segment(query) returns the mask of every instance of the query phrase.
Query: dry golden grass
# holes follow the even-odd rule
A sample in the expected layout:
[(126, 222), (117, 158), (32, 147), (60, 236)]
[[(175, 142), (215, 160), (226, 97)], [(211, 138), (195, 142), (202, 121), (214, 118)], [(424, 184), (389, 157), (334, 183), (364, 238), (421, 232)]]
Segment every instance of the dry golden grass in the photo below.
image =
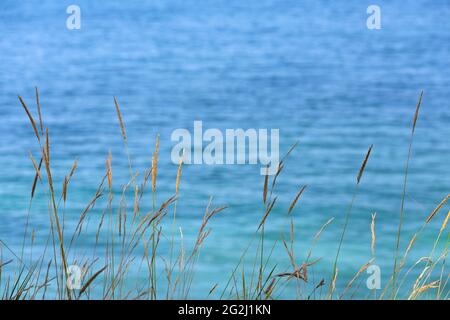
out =
[[(48, 204), (50, 229), (44, 252), (29, 267), (18, 258), (16, 277), (2, 281), (2, 271), (13, 266), (13, 260), (2, 261), (0, 255), (0, 294), (6, 299), (188, 299), (195, 281), (196, 267), (201, 249), (212, 230), (209, 226), (212, 219), (224, 210), (226, 206), (214, 207), (211, 197), (190, 250), (186, 243), (182, 228), (176, 226), (176, 209), (179, 197), (183, 162), (181, 158), (177, 168), (174, 194), (164, 201), (156, 202), (159, 147), (159, 134), (156, 138), (151, 167), (143, 171), (142, 175), (132, 170), (123, 117), (116, 99), (114, 103), (130, 171), (130, 180), (123, 184), (119, 193), (113, 173), (112, 153), (105, 160), (105, 173), (94, 194), (81, 213), (74, 228), (69, 230), (64, 221), (64, 213), (67, 200), (70, 196), (69, 185), (79, 164), (75, 160), (68, 174), (64, 176), (60, 194), (55, 187), (52, 167), (49, 131), (44, 125), (38, 91), (36, 87), (36, 100), (39, 127), (24, 101), (19, 95), (19, 100), (26, 113), (38, 142), (40, 154), (36, 159), (30, 152), (30, 159), (35, 172), (31, 192), (31, 201), (36, 197), (36, 188), (42, 188)], [(331, 275), (314, 276), (314, 268), (322, 259), (313, 255), (313, 249), (334, 218), (325, 222), (315, 235), (307, 252), (299, 252), (296, 246), (293, 212), (307, 185), (301, 187), (288, 207), (286, 217), (289, 221), (288, 242), (281, 236), (282, 248), (288, 255), (284, 264), (273, 260), (273, 252), (280, 249), (277, 242), (266, 238), (266, 226), (269, 217), (279, 203), (277, 184), (285, 166), (287, 158), (296, 147), (296, 142), (281, 160), (275, 175), (270, 180), (266, 169), (263, 186), (263, 211), (254, 233), (226, 283), (212, 283), (209, 292), (205, 292), (205, 298), (217, 293), (219, 298), (252, 299), (275, 299), (283, 296), (286, 288), (294, 289), (296, 299), (327, 299), (353, 297), (358, 289), (355, 285), (363, 273), (375, 262), (375, 227), (376, 213), (372, 213), (370, 227), (370, 249), (371, 259), (357, 270), (355, 274), (345, 286), (339, 287), (339, 257), (358, 189), (368, 165), (373, 146), (369, 147), (357, 174), (355, 189), (350, 205), (344, 217), (344, 222)], [(411, 153), (412, 137), (416, 128), (422, 97), (421, 93), (413, 119), (411, 139), (405, 169), (405, 177), (396, 247), (394, 270), (379, 299), (391, 292), (390, 298), (418, 299), (433, 293), (437, 299), (448, 299), (448, 272), (445, 266), (449, 240), (448, 236), (442, 252), (435, 255), (448, 224), (450, 211), (442, 223), (429, 255), (418, 260), (406, 272), (407, 258), (423, 229), (437, 219), (437, 214), (445, 205), (450, 196), (446, 196), (427, 217), (422, 226), (412, 237), (398, 265), (397, 261), (406, 190), (408, 166)], [(88, 253), (78, 251), (78, 244), (89, 224), (93, 224), (96, 231), (92, 256)], [(68, 264), (82, 265), (82, 286), (78, 289), (69, 288)], [(146, 275), (135, 286), (130, 288), (130, 277), (136, 272)], [(151, 208), (146, 209), (145, 196), (149, 180), (152, 200)], [(167, 240), (170, 253), (168, 257), (158, 251)], [(167, 230), (165, 221), (170, 211), (174, 214), (171, 227)], [(423, 265), (423, 269), (411, 284), (411, 272)], [(132, 219), (128, 218), (127, 200), (132, 202)], [(31, 245), (35, 243), (35, 229), (31, 233)], [(28, 217), (23, 244), (28, 236)], [(94, 205), (101, 214), (96, 216), (93, 212)], [(322, 294), (322, 288), (328, 285), (328, 293)], [(401, 294), (400, 288), (410, 285)], [(441, 271), (437, 270), (442, 263)]]

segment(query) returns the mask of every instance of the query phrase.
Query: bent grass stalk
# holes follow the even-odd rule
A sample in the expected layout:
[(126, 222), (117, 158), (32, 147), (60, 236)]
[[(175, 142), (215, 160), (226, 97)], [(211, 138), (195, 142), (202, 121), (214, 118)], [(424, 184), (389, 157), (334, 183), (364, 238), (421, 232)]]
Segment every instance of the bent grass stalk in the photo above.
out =
[(336, 284), (337, 276), (337, 266), (340, 253), (344, 240), (345, 235), (349, 221), (350, 215), (358, 192), (361, 179), (365, 169), (373, 147), (373, 145), (371, 145), (368, 150), (360, 168), (357, 176), (355, 189), (353, 193), (351, 202), (348, 208), (345, 218), (343, 228), (339, 242), (335, 260), (333, 265), (332, 278), (329, 289), (329, 298), (332, 299)]
[(409, 167), (412, 151), (412, 147), (414, 135), (415, 130), (418, 118), (419, 112), (420, 107), (423, 95), (423, 90), (420, 95), (419, 101), (418, 101), (413, 119), (411, 135), (410, 136), (407, 159), (405, 164), (404, 175), (403, 189), (401, 201), (398, 230), (397, 233), (397, 238), (395, 248), (394, 264), (393, 273), (392, 294), (395, 295), (396, 291), (397, 269), (397, 264), (401, 235), (403, 220), (405, 202), (407, 186), (407, 182)]

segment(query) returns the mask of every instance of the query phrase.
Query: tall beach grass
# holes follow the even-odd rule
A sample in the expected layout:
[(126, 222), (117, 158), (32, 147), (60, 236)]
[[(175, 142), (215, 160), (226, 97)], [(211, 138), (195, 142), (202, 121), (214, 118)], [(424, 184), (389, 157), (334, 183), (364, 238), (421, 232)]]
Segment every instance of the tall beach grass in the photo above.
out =
[[(184, 163), (180, 161), (173, 187), (173, 195), (160, 202), (158, 196), (159, 135), (155, 137), (155, 145), (151, 158), (151, 166), (142, 172), (135, 172), (127, 143), (126, 122), (121, 112), (118, 100), (114, 97), (111, 102), (116, 111), (119, 128), (128, 162), (129, 180), (119, 187), (115, 186), (113, 156), (110, 152), (105, 158), (105, 171), (93, 197), (89, 199), (74, 228), (70, 228), (66, 223), (65, 211), (71, 189), (69, 184), (77, 172), (78, 164), (76, 158), (64, 177), (62, 187), (55, 187), (50, 134), (42, 117), (38, 91), (36, 88), (36, 113), (19, 95), (19, 102), (28, 118), (39, 152), (29, 156), (34, 173), (21, 251), (16, 252), (0, 237), (0, 253), (7, 251), (14, 258), (4, 260), (0, 254), (0, 293), (2, 299), (190, 299), (193, 285), (199, 278), (197, 264), (203, 246), (211, 232), (210, 223), (218, 214), (226, 214), (226, 206), (216, 206), (211, 198), (206, 208), (194, 242), (186, 243), (182, 227), (177, 224), (177, 205), (180, 200), (180, 188)], [(264, 209), (245, 248), (224, 282), (210, 283), (210, 290), (204, 293), (204, 298), (215, 297), (223, 299), (270, 299), (285, 298), (286, 286), (296, 287), (289, 299), (352, 299), (362, 283), (361, 277), (370, 266), (376, 263), (376, 213), (372, 214), (369, 228), (371, 259), (361, 266), (353, 277), (339, 291), (338, 286), (342, 249), (350, 239), (346, 235), (360, 186), (374, 146), (369, 146), (365, 156), (361, 154), (361, 165), (355, 176), (355, 188), (347, 210), (343, 214), (344, 220), (335, 251), (329, 253), (335, 257), (329, 275), (311, 277), (311, 272), (321, 257), (315, 255), (314, 250), (321, 236), (334, 221), (334, 216), (325, 222), (312, 239), (295, 239), (296, 220), (293, 212), (306, 195), (307, 185), (300, 186), (288, 207), (286, 214), (289, 224), (285, 234), (275, 241), (267, 239), (265, 228), (278, 199), (277, 180), (283, 173), (287, 157), (296, 150), (295, 144), (280, 161), (276, 175), (270, 176), (266, 173), (262, 182), (262, 202)], [(405, 165), (403, 189), (399, 214), (398, 227), (392, 271), (385, 286), (366, 296), (371, 299), (420, 299), (424, 298), (449, 299), (447, 259), (449, 236), (447, 226), (450, 214), (443, 211), (450, 195), (441, 200), (409, 241), (407, 248), (402, 252), (400, 245), (407, 188), (409, 164), (412, 156), (413, 140), (422, 98), (421, 94), (413, 117), (408, 154)], [(26, 254), (35, 243), (35, 235), (29, 224), (32, 205), (39, 187), (48, 205), (48, 221), (49, 229), (44, 248), (38, 257), (31, 258)], [(430, 254), (412, 262), (408, 270), (404, 268), (419, 236), (430, 223), (439, 217), (443, 221), (434, 241), (430, 245)], [(95, 226), (95, 243), (89, 251), (79, 255), (75, 249), (86, 231), (88, 221)], [(273, 252), (281, 247), (285, 252), (286, 264), (282, 267), (273, 260)], [(308, 252), (297, 252), (296, 246), (297, 241), (311, 241)], [(101, 215), (93, 217), (89, 215), (95, 206), (101, 206)], [(143, 199), (145, 194), (151, 196), (151, 204), (148, 209)], [(137, 284), (131, 280), (138, 272), (141, 279)], [(411, 280), (412, 270), (418, 270), (418, 276)], [(170, 249), (161, 252), (161, 244)], [(112, 204), (118, 201), (118, 206)]]

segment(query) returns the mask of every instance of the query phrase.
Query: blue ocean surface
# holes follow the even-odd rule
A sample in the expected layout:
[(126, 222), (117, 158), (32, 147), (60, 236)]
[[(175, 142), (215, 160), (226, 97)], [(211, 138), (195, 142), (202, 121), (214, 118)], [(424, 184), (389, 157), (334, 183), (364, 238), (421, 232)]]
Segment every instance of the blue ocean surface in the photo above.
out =
[[(3, 0), (0, 4), (0, 232), (2, 260), (15, 259), (21, 252), (27, 216), (30, 211), (29, 232), (35, 232), (34, 245), (27, 239), (24, 261), (32, 264), (44, 251), (49, 233), (49, 209), (43, 187), (38, 183), (36, 198), (30, 205), (30, 195), (35, 172), (29, 156), (30, 150), (39, 161), (39, 149), (28, 119), (17, 97), (21, 96), (36, 116), (35, 87), (39, 89), (43, 119), (49, 131), (54, 182), (58, 194), (75, 158), (79, 165), (70, 183), (64, 213), (64, 223), (71, 234), (105, 174), (105, 160), (111, 150), (114, 186), (113, 209), (119, 207), (122, 188), (131, 177), (113, 99), (117, 97), (126, 129), (128, 149), (134, 171), (139, 171), (141, 180), (145, 168), (151, 167), (156, 137), (160, 137), (156, 203), (160, 204), (174, 194), (178, 166), (171, 161), (171, 133), (178, 128), (193, 130), (194, 121), (202, 120), (204, 129), (280, 129), (280, 154), (285, 154), (296, 141), (300, 142), (287, 159), (274, 191), (277, 201), (265, 224), (265, 249), (280, 274), (292, 267), (281, 239), (290, 240), (291, 216), (294, 220), (295, 260), (299, 267), (305, 261), (316, 232), (331, 218), (335, 217), (315, 245), (311, 259), (320, 259), (309, 271), (309, 288), (300, 294), (305, 299), (315, 285), (324, 277), (323, 297), (327, 290), (345, 217), (355, 191), (356, 177), (369, 145), (374, 146), (356, 195), (338, 264), (337, 291), (341, 292), (361, 267), (372, 258), (370, 225), (375, 211), (375, 262), (380, 268), (384, 288), (392, 271), (404, 180), (404, 172), (414, 112), (422, 89), (424, 94), (415, 132), (408, 174), (400, 251), (404, 252), (413, 234), (419, 230), (427, 217), (450, 191), (450, 5), (448, 1), (376, 1), (381, 10), (381, 30), (369, 30), (366, 25), (368, 7), (373, 1), (178, 0), (126, 1), (21, 1)], [(217, 289), (209, 297), (218, 298), (249, 242), (258, 243), (255, 232), (264, 214), (263, 193), (264, 177), (260, 173), (260, 165), (183, 165), (177, 209), (176, 238), (181, 226), (186, 247), (191, 249), (211, 197), (213, 207), (228, 206), (209, 222), (211, 233), (201, 249), (190, 294), (194, 298), (207, 298), (211, 288), (217, 283)], [(442, 222), (449, 209), (446, 204), (418, 238), (408, 260), (409, 265), (430, 253)], [(90, 212), (84, 236), (71, 251), (75, 255), (92, 254), (98, 220), (107, 201), (102, 199)], [(73, 3), (81, 8), (81, 30), (68, 30), (66, 8)], [(277, 297), (294, 299), (298, 290), (295, 280), (288, 281)], [(130, 271), (130, 287), (147, 277), (147, 268)], [(362, 298), (374, 294), (364, 285), (368, 275), (363, 272), (356, 296)], [(291, 214), (286, 212), (302, 185), (308, 185)], [(4, 269), (3, 278), (17, 274), (15, 262)], [(143, 199), (143, 212), (152, 209), (151, 195)], [(166, 258), (170, 249), (163, 243), (158, 254)], [(410, 274), (414, 280), (422, 268), (413, 268)], [(106, 251), (98, 247), (95, 256), (104, 257)], [(133, 204), (132, 195), (128, 205), (131, 214)], [(161, 266), (158, 277), (166, 277)], [(171, 223), (167, 222), (166, 231), (170, 234)], [(249, 254), (248, 265), (251, 271), (252, 259)], [(448, 231), (441, 237), (448, 242)]]

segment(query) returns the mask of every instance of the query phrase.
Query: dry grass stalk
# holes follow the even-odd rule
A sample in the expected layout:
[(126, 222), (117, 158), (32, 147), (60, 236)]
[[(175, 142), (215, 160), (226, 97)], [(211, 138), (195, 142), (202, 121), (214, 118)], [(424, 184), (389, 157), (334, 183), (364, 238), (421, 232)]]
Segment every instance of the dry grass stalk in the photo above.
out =
[(271, 190), (271, 196), (273, 191), (273, 190), (276, 184), (278, 176), (279, 176), (284, 168), (284, 164), (281, 160), (277, 168), (277, 170), (272, 181)]
[(45, 148), (47, 160), (48, 163), (50, 163), (50, 150), (49, 133), (48, 128), (46, 128), (45, 133), (46, 140), (45, 141)]
[(18, 96), (19, 99), (29, 119), (35, 134), (39, 142), (40, 142), (40, 138), (35, 121), (25, 103), (21, 97), (22, 96)]
[(375, 223), (376, 213), (375, 211), (372, 215), (372, 219), (370, 228), (371, 230), (371, 248), (372, 256), (374, 256), (375, 248), (375, 242), (376, 238), (375, 231)]
[(118, 118), (121, 130), (122, 137), (125, 143), (126, 143), (126, 134), (125, 129), (122, 118), (118, 103), (117, 102), (116, 97), (114, 97), (114, 102)]
[(270, 283), (264, 291), (265, 296), (266, 294), (266, 299), (268, 299), (272, 294), (275, 287), (275, 285), (276, 281), (275, 278), (273, 278)]
[(38, 113), (40, 129), (42, 136), (43, 134), (43, 123), (42, 119), (40, 103), (39, 98), (38, 88), (36, 87), (35, 86), (35, 91), (36, 101)]
[(71, 168), (71, 170), (68, 176), (65, 176), (64, 182), (63, 183), (63, 187), (62, 191), (63, 201), (66, 202), (67, 195), (67, 191), (68, 185), (77, 167), (77, 160), (75, 160)]
[(371, 265), (374, 260), (374, 258), (371, 259), (361, 267), (355, 275), (347, 285), (346, 287), (340, 296), (341, 300), (342, 299), (346, 292), (351, 288), (353, 284), (362, 273)]
[[(415, 242), (417, 238), (418, 233), (415, 233), (410, 241), (403, 257), (399, 265), (398, 270), (401, 270), (405, 264), (407, 260), (407, 257)], [(391, 279), (392, 281), (392, 278)]]
[(372, 149), (373, 147), (373, 145), (371, 145), (368, 150), (364, 160), (360, 168), (357, 179), (357, 184), (359, 184), (364, 171), (368, 160)]
[(332, 217), (324, 224), (323, 224), (319, 230), (315, 235), (313, 239), (313, 241), (308, 254), (307, 257), (306, 261), (310, 261), (309, 260), (312, 254), (312, 251), (316, 243), (319, 239), (321, 235), (327, 226), (331, 224), (334, 220), (334, 217)]
[(152, 191), (153, 193), (156, 191), (156, 187), (157, 169), (158, 158), (159, 148), (159, 135), (157, 135), (155, 147), (155, 151), (152, 156)]
[(437, 280), (428, 284), (415, 289), (413, 291), (408, 298), (408, 300), (414, 299), (419, 295), (424, 292), (430, 290), (430, 289), (439, 288), (440, 281), (438, 280)]
[(209, 235), (209, 231), (205, 233), (204, 231), (210, 219), (217, 214), (227, 208), (226, 206), (219, 207), (214, 209), (210, 212), (209, 211), (209, 205), (208, 208), (207, 208), (197, 237), (197, 241), (195, 247), (198, 248), (206, 237)]
[(296, 267), (296, 265), (294, 257), (292, 250), (290, 250), (285, 240), (283, 238), (283, 244), (289, 257), (290, 262), (292, 267), (295, 269)]
[[(133, 240), (138, 239), (137, 241), (142, 238), (142, 236), (145, 232), (151, 225), (154, 221), (160, 220), (166, 213), (166, 208), (172, 203), (176, 200), (177, 196), (175, 195), (163, 202), (163, 203), (160, 207), (156, 212), (149, 212), (141, 221), (137, 227), (136, 227), (131, 239), (130, 244), (131, 245), (133, 245)], [(141, 236), (139, 237), (135, 237), (139, 234), (141, 234)]]
[(305, 282), (307, 282), (307, 269), (302, 266), (300, 268), (291, 272), (281, 273), (274, 276), (278, 277), (282, 277), (295, 278), (301, 280), (302, 280)]
[(447, 214), (447, 215), (441, 227), (440, 232), (441, 234), (443, 231), (446, 227), (448, 223), (450, 216), (450, 210)]
[(84, 210), (80, 216), (75, 232), (76, 233), (80, 234), (82, 228), (83, 222), (89, 210), (94, 206), (96, 201), (103, 195), (101, 191), (99, 190), (98, 189), (96, 193)]
[(417, 234), (414, 234), (414, 235), (409, 244), (405, 252), (405, 256), (409, 254), (407, 253), (409, 253), (417, 238)]
[(33, 167), (34, 167), (36, 174), (36, 176), (40, 179), (38, 180), (42, 180), (42, 178), (40, 172), (40, 168), (42, 161), (42, 157), (39, 164), (39, 166), (37, 165), (33, 156), (31, 152), (29, 152), (29, 156), (32, 162)]
[(433, 218), (436, 214), (448, 200), (450, 198), (450, 194), (448, 194), (441, 202), (432, 212), (428, 217), (426, 220), (426, 223), (429, 223)]
[(267, 196), (268, 186), (267, 187), (268, 181), (266, 181), (268, 174), (268, 165), (266, 168), (265, 186), (264, 187), (263, 196), (264, 204), (266, 204), (266, 200), (270, 203), (270, 199), (272, 199), (273, 192), (279, 175), (280, 175), (284, 168), (284, 163), (286, 159), (295, 148), (298, 144), (298, 142), (296, 142), (288, 151), (278, 164), (277, 170), (272, 180), (269, 198), (269, 200), (267, 200)]
[(321, 260), (321, 258), (319, 258), (311, 262), (307, 262), (303, 263), (300, 267), (296, 268), (293, 272), (286, 272), (275, 275), (275, 277), (288, 277), (288, 279), (295, 278), (302, 280), (305, 282), (308, 282), (308, 274), (307, 270), (310, 266), (315, 264)]
[(35, 177), (34, 175), (33, 185), (31, 189), (31, 198), (35, 197), (34, 196), (34, 193), (36, 189), (37, 180), (40, 179), (38, 180), (42, 181), (41, 170), (42, 162), (43, 158), (39, 161), (39, 165), (36, 165), (36, 161), (35, 161), (32, 153), (30, 151), (29, 155), (30, 155), (31, 162), (33, 165), (34, 169), (36, 172)]
[(414, 284), (412, 294), (411, 292), (411, 296), (413, 296), (413, 293), (419, 289), (421, 287), (419, 286), (422, 279), (426, 279), (426, 275), (428, 274), (431, 269), (431, 266), (433, 262), (430, 257), (422, 257), (415, 263), (417, 264), (420, 262), (424, 261), (427, 263), (423, 270), (417, 278)]
[(217, 289), (218, 285), (218, 283), (214, 284), (214, 285), (209, 291), (208, 296), (209, 296)]
[(108, 266), (104, 266), (104, 267), (97, 271), (84, 285), (80, 290), (78, 297), (82, 297), (81, 296), (88, 288), (92, 283), (107, 267)]
[(108, 187), (111, 191), (112, 187), (112, 155), (110, 151), (108, 155), (108, 156), (105, 162), (106, 167), (106, 171)]
[(66, 202), (67, 192), (68, 178), (69, 177), (65, 176), (63, 184), (62, 191), (63, 201)]
[(266, 166), (266, 170), (264, 179), (263, 196), (263, 203), (266, 204), (267, 197), (268, 185), (268, 172), (269, 166)]
[(325, 285), (325, 281), (323, 277), (319, 282), (314, 288), (312, 293), (309, 296), (308, 294), (308, 299), (309, 301), (312, 295), (316, 296), (315, 295), (317, 290)]
[(331, 283), (330, 290), (330, 299), (334, 298), (333, 297), (333, 294), (335, 290), (336, 286), (337, 277), (338, 275), (338, 270), (339, 272), (338, 268), (335, 268), (333, 276)]
[(133, 222), (135, 221), (137, 214), (137, 213), (139, 209), (139, 189), (138, 185), (135, 185), (134, 190), (134, 199), (133, 216)]
[(74, 162), (72, 166), (71, 170), (69, 174), (69, 181), (70, 179), (73, 175), (77, 167), (77, 160), (74, 160)]
[[(356, 199), (357, 193), (359, 186), (360, 181), (363, 174), (371, 152), (373, 145), (371, 145), (368, 150), (358, 173), (356, 186), (350, 204), (346, 213), (342, 232), (339, 242), (339, 243), (333, 267), (333, 278), (336, 274), (337, 266), (339, 257), (343, 243), (344, 243), (344, 239), (348, 225), (353, 206)], [(330, 289), (329, 287), (330, 297), (332, 297), (332, 295), (331, 286)]]
[(409, 163), (411, 158), (413, 141), (415, 129), (417, 122), (420, 107), (423, 95), (423, 91), (422, 91), (417, 105), (413, 120), (412, 132), (411, 132), (408, 150), (408, 153), (404, 171), (404, 178), (402, 196), (400, 209), (398, 230), (397, 231), (397, 236), (395, 248), (394, 265), (393, 269), (392, 284), (392, 289), (393, 296), (396, 291), (397, 269), (397, 265), (399, 249), (400, 244), (403, 221), (404, 210), (405, 202), (407, 187), (408, 174), (409, 168)]
[(413, 119), (412, 133), (414, 133), (415, 130), (420, 108), (423, 95), (423, 90), (420, 95), (420, 97), (418, 103), (416, 107), (415, 113)]
[[(82, 289), (77, 295), (79, 299), (82, 294), (87, 294), (87, 298), (90, 298), (90, 288), (93, 282), (105, 270), (109, 270), (105, 276), (104, 291), (104, 298), (117, 298), (114, 292), (114, 288), (121, 288), (116, 291), (121, 291), (123, 283), (127, 276), (129, 266), (133, 260), (132, 252), (135, 247), (143, 241), (147, 251), (148, 245), (147, 241), (152, 240), (156, 242), (151, 254), (151, 272), (150, 276), (154, 277), (154, 264), (156, 264), (156, 250), (162, 235), (161, 229), (158, 225), (163, 217), (167, 214), (168, 205), (175, 201), (176, 195), (168, 200), (157, 210), (152, 209), (150, 213), (141, 220), (139, 219), (140, 224), (130, 233), (132, 236), (127, 249), (128, 242), (125, 242), (126, 235), (125, 226), (127, 225), (126, 218), (126, 203), (124, 195), (126, 188), (124, 189), (118, 210), (119, 236), (122, 230), (120, 226), (123, 222), (123, 238), (122, 253), (118, 267), (111, 266), (109, 269), (105, 266), (94, 274), (85, 284)], [(47, 173), (51, 199), (53, 206), (53, 212), (61, 248), (61, 253), (65, 271), (65, 257), (62, 238), (64, 234), (60, 235), (57, 207), (54, 200), (53, 182), (50, 167), (50, 149), (47, 128), (44, 133), (40, 109), (38, 92), (36, 88), (36, 101), (38, 105), (40, 135), (35, 124), (33, 128), (38, 137), (45, 138), (45, 145), (40, 147), (43, 155), (38, 166), (31, 155), (32, 162), (36, 172), (32, 194), (34, 194), (34, 190), (38, 179), (42, 180), (40, 169), (42, 162), (44, 162)], [(208, 206), (199, 232), (196, 241), (193, 252), (189, 259), (187, 264), (185, 264), (183, 238), (181, 245), (181, 255), (174, 264), (180, 263), (180, 272), (184, 272), (187, 268), (189, 272), (193, 266), (189, 264), (189, 260), (196, 255), (198, 248), (210, 233), (206, 226), (210, 218), (225, 208), (224, 207), (215, 209), (210, 211)], [(156, 142), (156, 149), (152, 156), (152, 170), (146, 171), (141, 190), (139, 190), (138, 186), (134, 184), (134, 218), (139, 210), (139, 201), (141, 200), (145, 187), (147, 179), (152, 175), (152, 191), (155, 192), (156, 188), (156, 177), (158, 157), (159, 141), (159, 135)], [(294, 271), (278, 274), (279, 277), (296, 278), (306, 282), (308, 278), (308, 272), (307, 267), (313, 263), (307, 263), (312, 253), (310, 249), (306, 262), (296, 269), (292, 246), (293, 241), (293, 224), (291, 218), (291, 249), (283, 239), (283, 243), (288, 253)], [(268, 179), (267, 170), (264, 184), (263, 197), (266, 211), (259, 225), (258, 230), (265, 225), (267, 217), (272, 210), (277, 199), (276, 197), (272, 200), (272, 193), (278, 176), (283, 169), (284, 165), (283, 158), (278, 167), (277, 172), (273, 180), (269, 198), (267, 195), (268, 191)], [(426, 284), (431, 273), (431, 268), (427, 267), (419, 278), (414, 287), (411, 296), (416, 297), (417, 295), (430, 289), (438, 287), (441, 283), (437, 281)], [(81, 232), (82, 224), (89, 209), (92, 208), (96, 199), (101, 193), (103, 182), (107, 179), (109, 188), (112, 189), (112, 179), (111, 156), (106, 160), (107, 172), (98, 191), (81, 216), (76, 231)], [(270, 298), (277, 284), (280, 279), (275, 280), (272, 271), (264, 284), (261, 271), (258, 286), (262, 293), (266, 293), (266, 298)], [(69, 176), (65, 176), (63, 185), (62, 198), (66, 201), (68, 185), (77, 165), (75, 161)], [(375, 221), (376, 213), (372, 214), (371, 231), (372, 240), (371, 245), (372, 255), (374, 257), (375, 237)], [(357, 184), (359, 184), (371, 152), (372, 145), (368, 151), (359, 171), (357, 179)], [(31, 286), (25, 285), (11, 295), (13, 297), (28, 297), (28, 291)], [(52, 280), (49, 276), (50, 262), (43, 286), (36, 281), (36, 288), (44, 288), (45, 290)], [(332, 277), (330, 298), (333, 298), (333, 292), (335, 291), (338, 272), (337, 266)], [(156, 286), (149, 288), (151, 293), (138, 289), (137, 298), (150, 294), (156, 298)], [(374, 258), (371, 261), (360, 268), (356, 275), (350, 282), (346, 289), (350, 288), (358, 276), (365, 271), (370, 263)], [(175, 189), (177, 195), (178, 193), (181, 174), (182, 161), (181, 158), (178, 168)], [(94, 261), (89, 264), (87, 258), (83, 265), (85, 271), (83, 275), (83, 280), (87, 277), (89, 269), (94, 268)], [(448, 199), (449, 194), (427, 219), (427, 223), (431, 221)], [(116, 99), (114, 99), (124, 140), (126, 141), (125, 131), (119, 109)], [(294, 208), (305, 187), (302, 187), (288, 209), (289, 215)], [(249, 297), (245, 283), (247, 283), (244, 277), (244, 268), (243, 271), (243, 298)], [(324, 229), (334, 219), (330, 219), (315, 236), (313, 245)], [(418, 104), (413, 122), (413, 132), (416, 125), (417, 118), (420, 104), (421, 97)], [(111, 247), (111, 255), (114, 255), (114, 244), (108, 241), (106, 245), (108, 253)], [(441, 227), (441, 233), (446, 227), (449, 219), (450, 211), (446, 217)], [(146, 234), (153, 222), (155, 226), (149, 239)], [(19, 97), (33, 125), (34, 121), (20, 97)], [(415, 234), (408, 247), (407, 252), (408, 253), (416, 239)], [(324, 285), (324, 279), (320, 283), (315, 289)], [(193, 280), (189, 274), (187, 277), (189, 283)], [(113, 210), (110, 202), (107, 210)], [(34, 228), (31, 241), (34, 242)], [(64, 217), (63, 220), (62, 228), (64, 231)], [(126, 293), (125, 298), (132, 295)], [(133, 241), (139, 233), (136, 242)], [(217, 287), (217, 283), (210, 293)], [(295, 146), (289, 150), (288, 155), (292, 150)], [(263, 265), (262, 258), (260, 271)], [(4, 266), (0, 262), (0, 268)], [(70, 299), (70, 294), (75, 292), (68, 292)], [(100, 230), (97, 234), (97, 243), (98, 237)], [(61, 282), (65, 279), (59, 278)], [(114, 257), (110, 260), (114, 262)], [(119, 297), (123, 297), (122, 292)], [(113, 233), (118, 232), (114, 229)], [(107, 255), (106, 260), (110, 259)], [(80, 262), (83, 263), (84, 257)], [(56, 264), (55, 268), (59, 268)], [(240, 296), (236, 289), (236, 293)]]
[(257, 230), (259, 230), (264, 224), (268, 216), (272, 210), (274, 206), (275, 202), (276, 204), (277, 197), (275, 197), (273, 201), (269, 204), (263, 217), (259, 224), (259, 225)]
[[(56, 229), (58, 237), (59, 243), (60, 253), (63, 266), (63, 271), (66, 276), (68, 276), (67, 271), (67, 261), (64, 247), (63, 232), (59, 220), (57, 207), (55, 199), (55, 194), (52, 177), (50, 165), (50, 153), (48, 129), (47, 127), (46, 132), (46, 141), (45, 148), (42, 149), (42, 154), (45, 167), (47, 174), (48, 183), (50, 191), (52, 210), (53, 208), (53, 217), (55, 220)], [(69, 290), (67, 287), (67, 294), (69, 299), (71, 299), (71, 295)]]
[(41, 157), (40, 161), (37, 167), (37, 169), (35, 166), (36, 172), (33, 182), (31, 194), (31, 198), (33, 198), (35, 193), (35, 191), (37, 184), (37, 179), (42, 180), (40, 176), (40, 172), (42, 163), (43, 162), (43, 158)]
[(298, 146), (299, 142), (300, 141), (296, 141), (290, 148), (283, 158), (282, 158), (280, 162), (282, 163), (286, 162), (285, 161), (296, 147)]
[(0, 269), (14, 261), (15, 260), (11, 259), (9, 260), (4, 262), (0, 262)]
[(182, 166), (183, 160), (183, 153), (182, 156), (180, 158), (179, 164), (177, 172), (176, 183), (175, 187), (175, 191), (178, 195), (179, 190), (179, 186), (181, 177)]
[(77, 165), (76, 161), (75, 161), (68, 176), (65, 176), (64, 178), (62, 190), (62, 197), (65, 204), (67, 196), (67, 191), (68, 185), (70, 181), (71, 177), (72, 177)]

